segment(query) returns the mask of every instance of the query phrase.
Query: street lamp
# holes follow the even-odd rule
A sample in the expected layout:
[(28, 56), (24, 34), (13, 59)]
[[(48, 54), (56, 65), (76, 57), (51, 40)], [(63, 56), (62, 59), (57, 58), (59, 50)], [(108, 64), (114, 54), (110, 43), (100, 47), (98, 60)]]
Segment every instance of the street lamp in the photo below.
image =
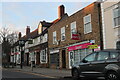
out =
[(19, 45), (21, 49), (21, 62), (20, 66), (22, 70), (23, 64), (23, 59), (24, 55), (23, 57), (24, 54), (24, 50), (22, 49), (24, 45), (25, 47), (25, 41), (23, 40), (19, 40)]

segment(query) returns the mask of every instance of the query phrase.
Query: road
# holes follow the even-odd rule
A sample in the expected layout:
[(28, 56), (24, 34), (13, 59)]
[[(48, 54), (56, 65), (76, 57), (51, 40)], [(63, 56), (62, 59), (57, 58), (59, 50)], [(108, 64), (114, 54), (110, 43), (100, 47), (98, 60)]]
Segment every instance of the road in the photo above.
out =
[[(21, 71), (11, 70), (4, 69), (2, 72), (2, 80), (74, 80), (70, 77), (67, 77), (67, 76), (63, 78), (58, 78), (45, 75), (36, 73), (26, 72)], [(103, 79), (95, 79), (98, 80), (105, 80)], [(84, 78), (81, 80), (86, 80)], [(90, 78), (90, 80), (91, 80), (91, 79)], [(93, 79), (92, 78), (92, 80), (93, 80)]]

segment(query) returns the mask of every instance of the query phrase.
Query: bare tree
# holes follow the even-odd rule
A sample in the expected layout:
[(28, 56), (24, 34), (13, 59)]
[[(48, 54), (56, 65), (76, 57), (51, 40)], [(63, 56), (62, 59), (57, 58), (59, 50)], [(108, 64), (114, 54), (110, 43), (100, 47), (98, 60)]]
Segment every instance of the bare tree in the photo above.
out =
[(12, 44), (18, 39), (17, 32), (15, 31), (13, 31), (8, 28), (5, 28), (5, 27), (1, 29), (0, 32), (0, 43), (3, 43), (3, 41), (7, 41), (11, 44)]
[(2, 62), (4, 66), (5, 64), (10, 62), (10, 59), (11, 47), (14, 43), (15, 42), (16, 42), (18, 38), (17, 37), (17, 32), (13, 31), (8, 28), (7, 28), (3, 27), (5, 28), (0, 29), (0, 42), (2, 45)]

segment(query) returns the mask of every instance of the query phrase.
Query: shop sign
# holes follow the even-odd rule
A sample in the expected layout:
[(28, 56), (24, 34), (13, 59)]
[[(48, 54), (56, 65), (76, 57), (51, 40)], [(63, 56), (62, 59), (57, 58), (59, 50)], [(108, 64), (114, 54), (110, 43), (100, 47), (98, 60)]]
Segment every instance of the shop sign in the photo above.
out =
[(97, 49), (98, 47), (98, 45), (88, 45), (88, 49)]
[(79, 40), (79, 34), (72, 34), (72, 40)]
[(68, 51), (71, 51), (75, 50), (88, 48), (88, 45), (92, 45), (92, 43), (86, 43), (78, 45), (68, 47)]

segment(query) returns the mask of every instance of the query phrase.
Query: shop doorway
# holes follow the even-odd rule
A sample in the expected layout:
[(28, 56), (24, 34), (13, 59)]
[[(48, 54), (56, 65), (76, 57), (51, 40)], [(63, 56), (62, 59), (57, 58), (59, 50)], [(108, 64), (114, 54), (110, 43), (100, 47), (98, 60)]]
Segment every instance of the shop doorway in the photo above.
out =
[(66, 54), (65, 50), (62, 50), (62, 68), (66, 68)]
[(36, 65), (39, 65), (40, 63), (40, 52), (36, 52)]
[(29, 53), (26, 53), (27, 57), (27, 61), (25, 62), (27, 62), (27, 66), (29, 66)]

